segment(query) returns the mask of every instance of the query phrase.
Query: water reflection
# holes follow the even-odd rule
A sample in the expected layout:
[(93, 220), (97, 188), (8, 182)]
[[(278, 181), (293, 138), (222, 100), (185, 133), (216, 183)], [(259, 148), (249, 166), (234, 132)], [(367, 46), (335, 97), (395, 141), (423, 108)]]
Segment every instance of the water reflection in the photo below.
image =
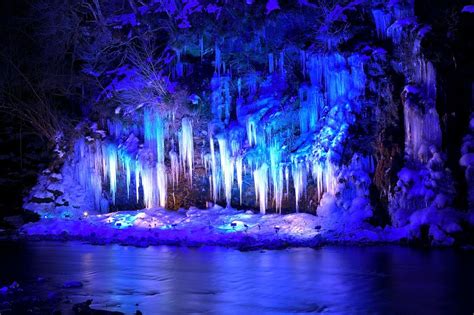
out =
[[(2, 259), (0, 265), (2, 272), (0, 280), (3, 284), (13, 280), (24, 281), (40, 276), (49, 278), (42, 290), (49, 291), (58, 290), (62, 283), (72, 280), (83, 281), (84, 287), (80, 289), (68, 289), (67, 294), (74, 304), (92, 298), (94, 307), (131, 313), (138, 309), (147, 314), (167, 314), (200, 312), (214, 314), (245, 313), (329, 313), (338, 314), (365, 313), (399, 314), (404, 313), (437, 314), (472, 313), (474, 309), (473, 293), (474, 285), (472, 269), (474, 262), (473, 253), (453, 250), (422, 250), (390, 246), (382, 247), (326, 247), (318, 250), (308, 249), (295, 249), (276, 251), (241, 252), (222, 248), (195, 248), (161, 247), (139, 248), (116, 246), (93, 246), (76, 243), (35, 242), (20, 245), (2, 244), (2, 251), (9, 259)], [(61, 306), (65, 312), (71, 309), (71, 304), (65, 304)]]

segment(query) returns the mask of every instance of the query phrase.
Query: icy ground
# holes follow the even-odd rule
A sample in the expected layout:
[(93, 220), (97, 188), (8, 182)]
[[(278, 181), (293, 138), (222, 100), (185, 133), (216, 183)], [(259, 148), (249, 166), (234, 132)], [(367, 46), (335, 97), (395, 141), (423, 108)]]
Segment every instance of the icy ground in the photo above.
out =
[(137, 211), (123, 211), (100, 215), (85, 215), (74, 218), (45, 218), (36, 223), (30, 223), (22, 227), (21, 234), (28, 238), (67, 240), (81, 240), (96, 244), (118, 243), (125, 245), (143, 246), (164, 244), (189, 246), (214, 245), (246, 249), (294, 247), (301, 246), (317, 246), (323, 243), (342, 242), (354, 243), (396, 242), (408, 236), (408, 229), (400, 228), (375, 228), (367, 224), (358, 224), (358, 226), (350, 226), (310, 214), (300, 213), (284, 215), (272, 214), (255, 214), (250, 211), (243, 211), (216, 206), (205, 210), (194, 208), (187, 210), (171, 211), (160, 208)]

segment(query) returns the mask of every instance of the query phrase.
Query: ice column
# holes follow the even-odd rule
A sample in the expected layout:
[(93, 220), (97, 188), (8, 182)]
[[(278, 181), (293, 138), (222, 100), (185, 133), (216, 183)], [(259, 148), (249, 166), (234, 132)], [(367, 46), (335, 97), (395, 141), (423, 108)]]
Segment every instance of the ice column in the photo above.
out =
[(187, 118), (182, 118), (182, 126), (179, 138), (180, 159), (182, 168), (184, 171), (187, 167), (190, 183), (192, 184), (193, 163), (194, 157), (194, 152), (193, 131), (191, 121)]
[(246, 124), (248, 142), (250, 146), (256, 145), (257, 141), (257, 138), (256, 125), (252, 118), (250, 117), (249, 117)]
[(214, 140), (211, 136), (210, 138), (211, 164), (211, 172), (212, 192), (212, 196), (215, 204), (218, 198), (218, 194), (220, 187), (218, 178), (219, 178), (215, 153), (215, 147)]
[(112, 196), (112, 202), (115, 203), (117, 186), (117, 171), (118, 165), (117, 152), (117, 148), (112, 144), (107, 144), (105, 150), (105, 164), (107, 167), (107, 175), (109, 182), (110, 192)]
[(238, 156), (236, 159), (236, 170), (238, 187), (239, 189), (240, 205), (242, 205), (242, 187), (243, 181), (242, 177), (243, 169), (243, 158), (242, 156)]
[(377, 9), (373, 9), (372, 13), (376, 27), (377, 35), (380, 39), (386, 39), (387, 35), (387, 30), (388, 28), (391, 24), (391, 14), (384, 11), (385, 10)]
[(221, 162), (221, 170), (223, 178), (224, 187), (227, 206), (230, 207), (231, 203), (231, 199), (232, 187), (234, 176), (234, 160), (231, 155), (230, 152), (227, 139), (223, 136), (219, 136), (218, 138), (220, 158)]
[(260, 209), (260, 213), (265, 214), (267, 206), (268, 183), (268, 168), (267, 164), (263, 163), (260, 167), (253, 172), (254, 182), (255, 187), (256, 199), (258, 200)]
[(102, 185), (102, 180), (104, 173), (104, 160), (102, 156), (102, 146), (99, 140), (97, 140), (90, 144), (86, 143), (82, 138), (76, 141), (74, 149), (74, 177), (85, 190), (93, 196), (95, 209), (100, 210), (107, 210), (105, 209), (101, 209)]
[(283, 171), (281, 166), (281, 162), (282, 156), (281, 147), (278, 143), (274, 143), (269, 149), (270, 161), (270, 170), (273, 188), (273, 194), (275, 202), (276, 208), (281, 213), (281, 208), (283, 196)]
[(179, 162), (179, 158), (177, 153), (173, 151), (170, 151), (169, 153), (171, 168), (171, 180), (173, 189), (175, 189), (176, 185), (178, 184), (179, 178), (180, 167)]
[(296, 210), (298, 213), (299, 207), (299, 202), (301, 198), (306, 187), (306, 168), (305, 163), (301, 162), (300, 162), (295, 159), (292, 164), (292, 174), (294, 187), (295, 191)]
[(269, 53), (268, 56), (269, 69), (269, 73), (273, 73), (274, 71), (274, 57), (273, 53)]
[(144, 138), (145, 146), (150, 149), (154, 149), (156, 153), (156, 158), (158, 163), (164, 163), (164, 157), (165, 153), (164, 148), (164, 141), (165, 137), (164, 128), (164, 124), (162, 119), (159, 114), (154, 111), (147, 109), (144, 113)]

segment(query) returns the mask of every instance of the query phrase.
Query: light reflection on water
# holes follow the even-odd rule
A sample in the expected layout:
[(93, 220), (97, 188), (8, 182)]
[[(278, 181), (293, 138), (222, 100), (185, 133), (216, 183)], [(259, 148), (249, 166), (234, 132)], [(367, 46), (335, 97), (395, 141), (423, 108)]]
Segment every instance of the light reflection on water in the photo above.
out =
[[(6, 246), (1, 244), (2, 254), (6, 255), (0, 264), (2, 272), (0, 279), (2, 285), (12, 280), (23, 281), (41, 276), (49, 279), (42, 290), (56, 290), (66, 281), (75, 280), (83, 282), (85, 287), (78, 289), (68, 289), (67, 292), (73, 303), (82, 302), (91, 297), (94, 301), (93, 307), (132, 313), (139, 309), (145, 314), (191, 313), (230, 314), (280, 313), (383, 314), (445, 314), (472, 313), (474, 309), (473, 253), (454, 250), (424, 250), (392, 246), (370, 247), (325, 247), (321, 249), (292, 249), (276, 251), (241, 252), (223, 248), (201, 248), (159, 247), (139, 248), (116, 246), (94, 246), (71, 242), (66, 243), (50, 242), (30, 242)], [(71, 304), (63, 304), (62, 310), (71, 311)]]

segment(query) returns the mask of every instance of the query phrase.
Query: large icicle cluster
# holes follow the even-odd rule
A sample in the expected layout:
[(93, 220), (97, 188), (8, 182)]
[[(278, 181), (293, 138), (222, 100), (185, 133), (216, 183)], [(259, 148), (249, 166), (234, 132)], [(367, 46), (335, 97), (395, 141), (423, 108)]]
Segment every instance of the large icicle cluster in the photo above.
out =
[[(206, 163), (211, 185), (212, 199), (217, 202), (223, 195), (229, 207), (231, 203), (234, 184), (239, 189), (240, 201), (242, 194), (242, 172), (249, 170), (254, 182), (256, 205), (263, 214), (269, 207), (281, 212), (283, 199), (293, 195), (295, 201), (294, 208), (298, 211), (301, 201), (305, 197), (308, 180), (313, 180), (317, 187), (317, 199), (321, 199), (324, 193), (335, 194), (337, 179), (344, 143), (348, 135), (348, 127), (354, 123), (363, 106), (361, 100), (365, 92), (364, 59), (356, 54), (346, 57), (338, 53), (326, 54), (313, 54), (301, 53), (303, 75), (310, 80), (300, 86), (297, 103), (291, 104), (282, 104), (280, 98), (286, 86), (285, 78), (284, 51), (276, 59), (273, 53), (268, 54), (268, 75), (254, 73), (238, 79), (237, 112), (237, 123), (233, 122), (229, 123), (227, 109), (232, 99), (228, 76), (220, 76), (217, 70), (211, 84), (214, 120), (211, 124), (210, 151), (206, 159)], [(287, 141), (293, 133), (299, 135), (294, 141)], [(288, 110), (284, 115), (281, 111), (281, 106), (286, 106)], [(259, 98), (253, 97), (258, 89)], [(256, 87), (256, 81), (261, 83)]]
[[(155, 110), (145, 109), (143, 116), (143, 131), (138, 128), (131, 128), (143, 137), (143, 145), (139, 145), (139, 139), (129, 130), (123, 130), (120, 124), (109, 122), (109, 132), (111, 136), (101, 140), (90, 138), (88, 140), (81, 138), (77, 140), (74, 151), (75, 157), (71, 164), (75, 170), (74, 177), (84, 188), (94, 196), (94, 206), (97, 211), (107, 211), (101, 205), (101, 201), (104, 197), (105, 191), (108, 191), (110, 201), (116, 205), (117, 188), (119, 181), (124, 181), (127, 199), (134, 200), (138, 205), (141, 201), (146, 208), (165, 207), (167, 203), (168, 189), (168, 182), (174, 189), (178, 182), (180, 173), (187, 173), (191, 182), (193, 168), (194, 148), (192, 124), (189, 118), (183, 118), (180, 132), (178, 136), (179, 148), (179, 155), (173, 150), (169, 152), (170, 168), (165, 164), (166, 148), (165, 142), (170, 136), (167, 132), (165, 119)], [(122, 144), (116, 144), (124, 134), (128, 139)], [(105, 184), (108, 184), (108, 189), (104, 190)], [(134, 185), (135, 190), (131, 191)]]

